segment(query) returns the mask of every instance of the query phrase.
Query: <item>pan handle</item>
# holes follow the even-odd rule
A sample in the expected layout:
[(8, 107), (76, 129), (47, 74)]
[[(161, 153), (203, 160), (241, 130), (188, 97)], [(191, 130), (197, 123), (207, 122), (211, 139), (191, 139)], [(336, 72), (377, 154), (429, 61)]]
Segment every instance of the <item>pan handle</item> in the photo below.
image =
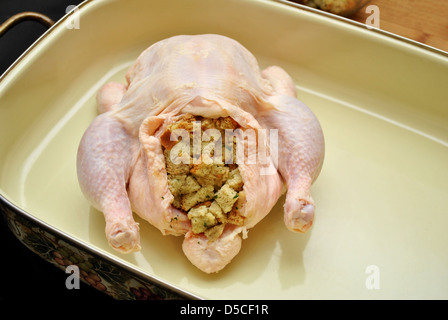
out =
[(12, 27), (21, 22), (27, 20), (34, 20), (39, 22), (48, 27), (50, 27), (55, 23), (52, 19), (47, 16), (40, 13), (28, 11), (24, 12), (22, 12), (14, 15), (8, 19), (0, 25), (0, 37), (8, 30)]

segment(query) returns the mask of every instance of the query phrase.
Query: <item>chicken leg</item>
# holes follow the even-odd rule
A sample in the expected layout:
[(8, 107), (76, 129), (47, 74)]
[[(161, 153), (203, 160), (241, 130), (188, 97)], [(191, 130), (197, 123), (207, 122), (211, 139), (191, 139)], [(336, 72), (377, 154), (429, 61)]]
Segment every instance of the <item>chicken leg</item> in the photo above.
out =
[(124, 128), (120, 121), (109, 112), (120, 102), (127, 87), (120, 84), (111, 83), (104, 86), (97, 95), (98, 110), (101, 114), (94, 119), (83, 136), (78, 149), (77, 166), (78, 174), (81, 190), (94, 207), (104, 213), (106, 224), (105, 231), (109, 244), (118, 251), (125, 253), (140, 250), (140, 241), (138, 224), (134, 221), (131, 206), (126, 189), (129, 177), (133, 155), (132, 146), (133, 141)]
[(296, 98), (296, 91), (294, 83), (290, 76), (280, 67), (272, 66), (262, 71), (262, 76), (269, 81), (275, 92), (266, 99), (276, 108), (267, 110), (260, 110), (256, 118), (264, 128), (278, 129), (278, 170), (286, 183), (287, 189), (286, 199), (284, 207), (284, 222), (289, 230), (304, 233), (311, 227), (314, 218), (315, 204), (309, 192), (312, 184), (320, 173), (324, 157), (324, 137), (318, 120), (308, 107)]

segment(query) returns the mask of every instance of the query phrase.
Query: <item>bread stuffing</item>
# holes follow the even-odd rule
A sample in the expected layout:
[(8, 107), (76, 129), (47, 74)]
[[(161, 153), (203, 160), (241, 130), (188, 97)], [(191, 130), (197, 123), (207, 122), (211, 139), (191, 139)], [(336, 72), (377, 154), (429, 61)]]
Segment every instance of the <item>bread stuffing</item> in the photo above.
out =
[[(214, 129), (219, 131), (221, 136), (225, 137), (225, 130), (234, 130), (238, 128), (238, 124), (229, 117), (223, 117), (212, 119), (194, 116), (187, 114), (169, 126), (163, 134), (163, 150), (165, 158), (169, 190), (174, 197), (172, 205), (186, 213), (191, 222), (193, 233), (198, 234), (203, 233), (210, 240), (216, 240), (221, 234), (224, 229), (224, 225), (229, 221), (227, 215), (231, 210), (233, 216), (237, 216), (245, 204), (241, 203), (239, 207), (235, 205), (244, 186), (235, 157), (230, 164), (225, 164), (225, 152), (221, 154), (219, 163), (213, 159), (215, 148), (225, 150), (226, 146), (222, 139), (218, 141), (201, 142), (200, 161), (194, 165), (192, 159), (194, 155), (191, 147), (188, 155), (189, 163), (185, 164), (181, 162), (174, 164), (171, 158), (177, 159), (178, 154), (172, 156), (170, 152), (176, 152), (176, 144), (167, 139), (172, 133), (180, 129), (187, 131), (190, 137), (194, 136), (192, 123), (201, 123), (200, 130), (201, 137), (207, 129)], [(207, 157), (211, 160), (207, 165), (203, 157)], [(236, 150), (236, 144), (232, 141), (231, 148)], [(231, 156), (235, 156), (234, 151)]]

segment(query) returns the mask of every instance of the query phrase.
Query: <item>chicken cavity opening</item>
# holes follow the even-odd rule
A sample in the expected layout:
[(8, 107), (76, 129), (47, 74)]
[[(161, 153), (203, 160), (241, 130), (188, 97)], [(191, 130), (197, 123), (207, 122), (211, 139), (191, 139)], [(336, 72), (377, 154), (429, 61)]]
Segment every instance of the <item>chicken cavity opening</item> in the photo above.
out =
[(241, 214), (245, 201), (244, 183), (241, 176), (236, 159), (236, 136), (230, 137), (226, 133), (240, 128), (239, 124), (230, 117), (222, 117), (214, 119), (186, 114), (168, 126), (160, 138), (165, 158), (166, 169), (169, 189), (174, 198), (171, 205), (186, 213), (191, 222), (193, 234), (204, 234), (211, 242), (220, 237), (226, 224), (243, 226), (245, 217)]

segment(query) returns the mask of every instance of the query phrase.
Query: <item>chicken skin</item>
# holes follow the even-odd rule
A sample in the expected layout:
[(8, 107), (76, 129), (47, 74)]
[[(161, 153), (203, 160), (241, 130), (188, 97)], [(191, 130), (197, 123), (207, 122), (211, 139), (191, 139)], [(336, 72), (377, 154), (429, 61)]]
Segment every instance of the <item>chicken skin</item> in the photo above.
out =
[[(98, 115), (84, 133), (79, 146), (77, 160), (78, 179), (83, 193), (93, 206), (104, 214), (106, 224), (105, 231), (109, 244), (118, 251), (125, 253), (141, 250), (139, 228), (133, 217), (133, 212), (150, 223), (164, 234), (184, 237), (182, 249), (191, 263), (208, 274), (222, 270), (238, 253), (247, 232), (269, 213), (285, 190), (284, 221), (289, 230), (305, 233), (313, 223), (315, 205), (310, 193), (311, 186), (319, 174), (324, 159), (324, 138), (319, 122), (313, 113), (297, 99), (295, 86), (289, 75), (281, 67), (273, 66), (261, 71), (254, 56), (237, 41), (220, 35), (207, 34), (203, 35), (176, 36), (157, 42), (144, 51), (127, 71), (125, 84), (112, 82), (104, 85), (97, 94)], [(231, 149), (225, 142), (228, 132)], [(260, 146), (265, 146), (264, 152), (260, 153)], [(183, 142), (186, 149), (178, 148)]]

